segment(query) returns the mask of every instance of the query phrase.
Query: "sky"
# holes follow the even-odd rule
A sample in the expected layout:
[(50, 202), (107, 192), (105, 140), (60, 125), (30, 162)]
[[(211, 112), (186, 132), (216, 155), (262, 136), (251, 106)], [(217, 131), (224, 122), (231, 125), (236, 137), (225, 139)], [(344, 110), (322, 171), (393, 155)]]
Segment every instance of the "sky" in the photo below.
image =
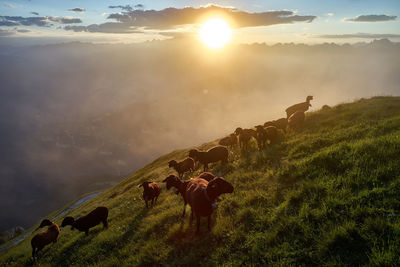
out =
[(0, 0), (0, 43), (6, 44), (12, 40), (16, 43), (73, 41), (110, 42), (122, 43), (141, 42), (156, 39), (174, 38), (180, 34), (195, 35), (199, 25), (209, 14), (223, 15), (229, 20), (229, 24), (234, 27), (233, 42), (240, 43), (264, 42), (269, 44), (278, 43), (321, 43), (326, 42), (351, 43), (381, 38), (387, 38), (393, 41), (400, 41), (400, 0), (284, 0), (223, 1), (143, 0), (139, 2), (125, 1), (86, 0), (82, 1), (70, 0)]

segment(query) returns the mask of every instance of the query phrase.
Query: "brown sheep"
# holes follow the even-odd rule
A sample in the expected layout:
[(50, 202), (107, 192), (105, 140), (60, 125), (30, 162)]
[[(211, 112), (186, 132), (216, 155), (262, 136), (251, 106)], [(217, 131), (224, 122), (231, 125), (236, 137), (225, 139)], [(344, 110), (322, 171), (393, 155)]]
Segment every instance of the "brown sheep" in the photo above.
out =
[(256, 138), (258, 146), (258, 149), (261, 150), (264, 148), (265, 148), (265, 144), (267, 141), (267, 132), (264, 128), (263, 126), (259, 125), (257, 126), (256, 127)]
[(237, 136), (234, 134), (230, 134), (230, 135), (224, 138), (223, 138), (219, 141), (219, 145), (226, 146), (232, 148), (236, 145), (238, 141), (237, 140)]
[(239, 136), (239, 147), (245, 150), (247, 150), (248, 146), (248, 143), (252, 137), (256, 138), (256, 131), (252, 129), (243, 129), (239, 127), (235, 130), (235, 132), (234, 133)]
[[(185, 193), (187, 185), (189, 182), (189, 180), (181, 181), (177, 176), (173, 175), (170, 175), (161, 182), (165, 183), (168, 191), (171, 187), (175, 187), (177, 190), (176, 194), (181, 194), (182, 197), (184, 201), (184, 209), (182, 215), (183, 218), (185, 216), (186, 206), (187, 203)], [(196, 178), (201, 178), (210, 181), (216, 177), (215, 175), (209, 172), (203, 172)]]
[(161, 189), (158, 183), (146, 181), (139, 185), (139, 187), (143, 187), (143, 199), (144, 199), (146, 204), (146, 208), (148, 208), (148, 201), (152, 200), (151, 201), (151, 202), (152, 207), (157, 200), (160, 193)]
[(89, 229), (101, 223), (103, 223), (103, 227), (107, 229), (108, 228), (108, 224), (107, 220), (108, 216), (108, 208), (106, 207), (98, 207), (86, 215), (81, 217), (76, 220), (73, 217), (69, 216), (65, 218), (64, 219), (60, 227), (64, 227), (68, 225), (71, 225), (71, 230), (75, 229), (75, 228), (80, 231), (84, 232), (87, 236), (89, 232)]
[(191, 157), (200, 162), (204, 167), (204, 172), (208, 168), (208, 164), (211, 163), (220, 161), (224, 164), (228, 162), (228, 150), (226, 147), (222, 146), (216, 146), (206, 151), (200, 151), (196, 149), (191, 149), (189, 152), (189, 157)]
[(305, 112), (311, 107), (310, 101), (313, 100), (313, 96), (308, 96), (307, 95), (306, 102), (299, 103), (291, 106), (286, 109), (287, 116), (288, 120), (291, 116), (293, 114), (298, 111)]
[(284, 131), (285, 133), (286, 131), (286, 127), (287, 129), (288, 122), (287, 118), (281, 118), (277, 120), (272, 121), (274, 122), (274, 125), (271, 126), (275, 126), (278, 129), (280, 129)]
[(264, 122), (264, 128), (268, 127), (269, 126), (274, 126), (278, 129), (280, 129), (286, 132), (286, 130), (288, 122), (287, 118), (279, 118), (281, 119), (266, 122), (265, 124)]
[(269, 142), (269, 144), (273, 145), (279, 143), (280, 137), (279, 138), (279, 133), (277, 127), (273, 126), (269, 126), (265, 128), (267, 139)]
[(180, 180), (177, 176), (173, 175), (170, 175), (161, 182), (166, 183), (167, 190), (168, 190), (172, 187), (175, 187), (177, 190), (177, 194), (181, 194), (182, 197), (184, 201), (184, 207), (182, 215), (183, 218), (185, 216), (186, 206), (187, 203), (185, 194), (186, 190), (186, 187), (190, 180), (186, 180), (184, 181)]
[(182, 179), (183, 176), (185, 172), (190, 172), (194, 171), (195, 167), (195, 161), (191, 158), (189, 157), (184, 160), (180, 162), (175, 161), (177, 160), (172, 160), (168, 163), (170, 168), (173, 167), (178, 173), (179, 178)]
[(221, 177), (217, 177), (209, 182), (201, 178), (197, 178), (191, 179), (187, 185), (185, 194), (187, 202), (191, 207), (191, 223), (195, 215), (197, 223), (196, 235), (200, 234), (199, 233), (200, 225), (200, 217), (208, 217), (208, 229), (210, 230), (211, 215), (216, 204), (215, 202), (216, 198), (222, 194), (227, 193), (232, 193), (234, 189), (232, 185)]
[(41, 223), (39, 227), (37, 229), (41, 228), (45, 226), (49, 226), (47, 229), (37, 234), (33, 237), (31, 241), (32, 251), (32, 258), (35, 259), (35, 254), (37, 257), (37, 253), (41, 250), (47, 245), (51, 243), (56, 243), (60, 230), (57, 224), (47, 219), (44, 219)]
[(295, 130), (301, 127), (305, 120), (305, 113), (301, 111), (297, 111), (292, 115), (291, 116), (288, 121), (288, 124), (291, 129), (295, 129)]

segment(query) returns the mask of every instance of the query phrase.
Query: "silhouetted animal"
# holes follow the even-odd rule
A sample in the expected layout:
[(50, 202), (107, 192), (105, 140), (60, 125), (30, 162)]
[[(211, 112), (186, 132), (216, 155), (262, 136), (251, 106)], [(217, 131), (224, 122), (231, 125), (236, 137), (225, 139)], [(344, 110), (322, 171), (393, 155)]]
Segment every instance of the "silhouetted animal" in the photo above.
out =
[(273, 126), (274, 126), (278, 129), (280, 129), (286, 132), (286, 130), (288, 122), (287, 118), (279, 118), (281, 119), (271, 121), (264, 123), (264, 127)]
[(245, 150), (247, 150), (248, 146), (248, 143), (252, 137), (256, 138), (256, 131), (255, 131), (252, 129), (243, 129), (240, 127), (238, 127), (235, 131), (234, 133), (239, 136), (239, 147)]
[(259, 125), (255, 127), (256, 129), (256, 138), (258, 146), (258, 149), (261, 150), (264, 148), (265, 148), (265, 144), (267, 141), (267, 132), (264, 128), (263, 126)]
[(307, 96), (306, 101), (306, 102), (299, 103), (291, 106), (286, 109), (287, 117), (289, 119), (291, 115), (298, 111), (306, 112), (311, 106), (310, 101), (313, 100), (313, 96)]
[(48, 244), (52, 243), (56, 243), (60, 230), (57, 224), (47, 219), (44, 219), (41, 223), (39, 227), (37, 229), (41, 228), (45, 226), (49, 226), (47, 229), (37, 234), (33, 237), (31, 241), (32, 253), (32, 258), (36, 259), (35, 258), (35, 254), (37, 257), (37, 253), (41, 250)]
[(200, 222), (200, 217), (208, 217), (208, 229), (210, 230), (211, 215), (213, 211), (213, 207), (216, 198), (222, 194), (227, 193), (232, 193), (234, 189), (232, 185), (221, 177), (217, 177), (209, 182), (201, 178), (197, 178), (191, 179), (187, 185), (185, 194), (187, 202), (191, 207), (191, 223), (194, 216), (196, 217), (197, 225), (196, 235), (199, 234)]
[(329, 110), (332, 108), (328, 105), (323, 105), (321, 109), (325, 111), (328, 110)]
[(204, 167), (204, 172), (208, 168), (208, 164), (211, 163), (220, 161), (224, 164), (228, 162), (228, 150), (226, 147), (222, 146), (216, 146), (206, 151), (200, 151), (196, 149), (191, 149), (189, 152), (189, 157), (191, 157), (200, 162)]
[(305, 113), (301, 111), (297, 111), (292, 115), (291, 116), (288, 121), (288, 124), (291, 129), (296, 129), (300, 128), (303, 124), (305, 120)]
[(153, 205), (157, 200), (160, 193), (161, 189), (158, 183), (146, 181), (139, 185), (139, 187), (143, 187), (144, 191), (143, 192), (143, 198), (145, 201), (147, 209), (148, 207), (148, 201), (152, 200), (151, 201), (151, 205), (153, 206)]
[(219, 145), (226, 146), (232, 148), (237, 144), (237, 136), (234, 134), (230, 134), (230, 135), (224, 138), (223, 138), (219, 141)]
[(73, 217), (69, 216), (65, 218), (64, 219), (60, 227), (64, 227), (68, 225), (71, 225), (71, 230), (75, 229), (75, 228), (80, 231), (84, 232), (87, 236), (89, 232), (89, 229), (101, 223), (103, 223), (104, 228), (108, 228), (108, 224), (107, 220), (108, 216), (108, 208), (106, 207), (98, 207), (86, 215), (81, 217), (76, 220)]
[(266, 133), (266, 137), (269, 142), (269, 144), (273, 145), (279, 143), (280, 138), (279, 137), (279, 133), (277, 127), (273, 126), (269, 126), (265, 128)]
[(184, 160), (180, 162), (178, 162), (175, 160), (173, 160), (169, 161), (169, 165), (170, 169), (172, 166), (178, 173), (179, 178), (182, 178), (185, 172), (190, 172), (194, 171), (195, 167), (195, 161), (193, 160), (194, 159), (189, 157)]

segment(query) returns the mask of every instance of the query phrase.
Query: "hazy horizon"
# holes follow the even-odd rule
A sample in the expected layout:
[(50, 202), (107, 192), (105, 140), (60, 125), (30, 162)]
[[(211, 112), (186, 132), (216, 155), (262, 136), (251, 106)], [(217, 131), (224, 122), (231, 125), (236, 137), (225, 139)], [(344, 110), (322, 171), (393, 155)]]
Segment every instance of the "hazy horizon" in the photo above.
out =
[(239, 126), (250, 127), (285, 116), (284, 109), (291, 104), (304, 101), (307, 95), (314, 95), (311, 112), (326, 104), (331, 105), (377, 95), (400, 95), (399, 58), (400, 45), (384, 39), (357, 46), (327, 44), (311, 46), (305, 45), (230, 45), (223, 51), (211, 52), (201, 48), (190, 39), (184, 39), (134, 44), (109, 44), (105, 45), (74, 43), (28, 47), (12, 50), (4, 50), (0, 57), (0, 77), (2, 81), (0, 117), (2, 138), (1, 143), (3, 155), (0, 159), (1, 171), (0, 230), (5, 230), (15, 225), (29, 226), (50, 212), (61, 207), (86, 192), (106, 188), (157, 157), (173, 150), (193, 146), (225, 136)]

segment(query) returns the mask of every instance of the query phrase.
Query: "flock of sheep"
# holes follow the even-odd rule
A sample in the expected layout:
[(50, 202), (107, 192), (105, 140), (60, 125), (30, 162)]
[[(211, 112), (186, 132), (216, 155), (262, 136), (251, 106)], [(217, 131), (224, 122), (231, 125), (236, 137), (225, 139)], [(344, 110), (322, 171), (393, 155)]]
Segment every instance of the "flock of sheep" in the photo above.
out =
[[(305, 113), (311, 105), (312, 96), (307, 96), (306, 101), (293, 105), (286, 109), (287, 117), (272, 121), (267, 122), (263, 125), (256, 126), (255, 129), (247, 129), (237, 128), (234, 133), (220, 140), (218, 145), (206, 151), (202, 151), (195, 149), (190, 150), (187, 158), (182, 161), (171, 160), (168, 165), (176, 170), (179, 176), (170, 175), (162, 181), (168, 190), (172, 187), (176, 188), (176, 193), (182, 196), (184, 203), (184, 207), (182, 217), (185, 217), (186, 205), (189, 204), (191, 208), (191, 214), (190, 223), (196, 217), (197, 226), (196, 235), (199, 235), (200, 223), (200, 217), (208, 217), (208, 228), (210, 231), (211, 215), (217, 206), (217, 201), (219, 196), (226, 193), (232, 193), (234, 189), (233, 185), (221, 177), (217, 177), (210, 172), (205, 172), (208, 168), (208, 164), (221, 161), (222, 165), (228, 162), (228, 148), (232, 148), (238, 144), (241, 149), (247, 150), (249, 145), (250, 138), (255, 138), (259, 149), (265, 148), (267, 143), (273, 145), (280, 142), (280, 131), (286, 132), (286, 128), (297, 129), (304, 123), (305, 117)], [(86, 215), (81, 217), (76, 220), (71, 216), (65, 217), (60, 227), (71, 225), (71, 229), (77, 228), (80, 231), (85, 232), (88, 236), (89, 229), (103, 222), (104, 228), (108, 228), (107, 218), (109, 210), (105, 207), (98, 207)], [(56, 243), (60, 230), (57, 224), (45, 218), (37, 229), (48, 226), (47, 229), (35, 235), (31, 240), (32, 250), (33, 259), (41, 249), (48, 244), (52, 243)], [(145, 181), (138, 186), (143, 188), (143, 197), (147, 209), (149, 200), (153, 206), (161, 192), (161, 186), (156, 182)], [(182, 180), (185, 173), (194, 171), (196, 162), (203, 165), (204, 171), (197, 177), (186, 180)]]

